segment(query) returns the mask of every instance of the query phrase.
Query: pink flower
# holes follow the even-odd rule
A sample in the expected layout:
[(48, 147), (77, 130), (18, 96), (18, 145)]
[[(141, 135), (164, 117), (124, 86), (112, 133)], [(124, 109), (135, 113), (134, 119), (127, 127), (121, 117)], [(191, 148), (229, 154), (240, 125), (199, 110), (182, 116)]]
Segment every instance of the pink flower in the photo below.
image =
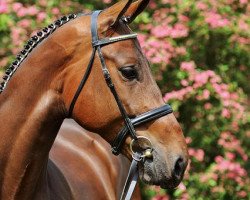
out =
[(110, 1), (112, 0), (103, 0), (103, 2), (107, 4), (112, 2)]
[(166, 196), (158, 195), (154, 197), (153, 196), (152, 200), (168, 200), (170, 199)]
[(248, 31), (249, 30), (249, 26), (248, 25), (244, 20), (240, 19), (238, 23), (239, 23), (239, 28), (244, 31)]
[(239, 126), (238, 122), (233, 121), (232, 124), (231, 124), (234, 131), (239, 131)]
[(204, 107), (207, 111), (208, 110), (212, 108), (212, 104), (210, 103), (205, 103)]
[(231, 93), (230, 97), (232, 98), (230, 99), (238, 100), (239, 96), (236, 92), (232, 93)]
[(18, 3), (13, 3), (12, 8), (14, 12), (16, 12), (21, 8), (24, 6), (22, 4), (17, 2)]
[(196, 149), (198, 150), (191, 148), (189, 148), (188, 152), (190, 156), (192, 156), (197, 160), (201, 162), (204, 160), (204, 151), (201, 149)]
[(186, 87), (187, 85), (188, 87), (188, 81), (184, 79), (182, 80), (181, 81), (181, 85)]
[(37, 19), (37, 20), (41, 22), (42, 21), (45, 19), (46, 19), (46, 13), (44, 12), (40, 12), (39, 14), (38, 12)]
[(20, 26), (24, 28), (26, 28), (30, 26), (31, 25), (31, 21), (27, 19), (25, 19), (21, 20), (18, 24)]
[(27, 14), (33, 16), (37, 14), (38, 13), (38, 9), (34, 6), (30, 6), (32, 7), (28, 7), (27, 10)]
[(47, 1), (45, 0), (39, 0), (39, 4), (42, 6), (46, 6), (47, 5)]
[(216, 92), (217, 93), (219, 94), (223, 91), (220, 85), (216, 83), (213, 83), (212, 85), (214, 89)]
[(206, 182), (210, 179), (217, 181), (218, 177), (218, 175), (214, 173), (209, 173), (207, 174), (205, 173), (201, 175), (201, 180), (200, 178), (201, 182), (205, 183)]
[(199, 85), (197, 86), (201, 86), (207, 83), (208, 81), (209, 76), (208, 75), (206, 71), (205, 72), (197, 73), (196, 73), (194, 77), (194, 81)]
[(166, 64), (169, 63), (172, 56), (172, 52), (174, 51), (174, 47), (172, 46), (170, 42), (163, 40), (159, 40), (155, 38), (150, 38), (149, 40), (145, 41), (144, 42), (145, 36), (140, 36), (139, 41), (140, 39), (140, 41), (144, 47), (144, 50), (146, 55), (152, 63), (162, 63)]
[(208, 5), (202, 2), (197, 2), (197, 4), (196, 5), (199, 10), (206, 10), (208, 6), (206, 6)]
[(166, 25), (159, 25), (161, 26), (157, 26), (152, 29), (151, 32), (154, 36), (160, 38), (168, 36), (170, 36), (171, 28), (170, 26)]
[(245, 37), (237, 36), (232, 36), (232, 39), (230, 39), (234, 42), (237, 42), (241, 44), (242, 45), (249, 45), (250, 43), (250, 39)]
[(20, 41), (19, 41), (21, 33), (21, 32), (20, 28), (12, 28), (11, 31), (11, 36), (13, 43), (13, 44), (18, 45)]
[(206, 89), (203, 91), (203, 97), (204, 99), (208, 99), (210, 96), (210, 91)]
[(187, 51), (185, 47), (177, 47), (175, 50), (178, 55), (186, 55), (187, 53)]
[(157, 5), (154, 1), (150, 1), (149, 3), (149, 7), (152, 9), (154, 9), (158, 6)]
[(179, 21), (184, 22), (189, 22), (190, 20), (187, 16), (183, 15), (179, 15), (179, 17), (178, 15)]
[(218, 76), (214, 76), (212, 77), (210, 82), (213, 83), (217, 83), (221, 82), (221, 78)]
[(173, 0), (162, 0), (160, 1), (164, 4), (173, 4), (172, 1)]
[(228, 25), (229, 25), (229, 20), (225, 18), (224, 18), (219, 14), (212, 11), (208, 12), (207, 12), (205, 16), (205, 20), (211, 27), (212, 28), (217, 28), (224, 27)]
[(21, 7), (21, 8), (17, 10), (17, 15), (18, 17), (22, 17), (26, 15), (27, 15), (27, 9), (23, 7)]
[(189, 194), (187, 193), (189, 192), (186, 192), (182, 194), (180, 200), (189, 200), (190, 198)]
[(190, 144), (192, 142), (192, 138), (190, 137), (186, 137), (185, 140), (187, 144)]
[(185, 25), (178, 23), (176, 24), (175, 24), (173, 28), (170, 32), (170, 36), (173, 38), (178, 38), (187, 37), (188, 35), (188, 29)]
[(182, 62), (180, 67), (181, 69), (181, 70), (185, 71), (189, 71), (190, 72), (194, 71), (195, 67), (195, 63), (192, 61), (188, 62)]
[(240, 3), (243, 4), (247, 4), (248, 2), (248, 0), (240, 0)]
[(178, 187), (178, 189), (182, 190), (180, 191), (185, 191), (186, 190), (186, 186), (181, 182)]
[(245, 191), (241, 191), (237, 193), (237, 196), (241, 198), (245, 198), (247, 196), (247, 192)]
[(217, 170), (221, 172), (223, 172), (227, 170), (230, 164), (229, 161), (223, 159), (221, 162), (220, 161), (216, 167)]
[(204, 151), (202, 149), (198, 149), (196, 155), (196, 159), (201, 162), (204, 160)]
[(228, 91), (224, 91), (219, 93), (222, 98), (225, 99), (229, 99), (230, 97), (230, 93)]
[(230, 118), (231, 116), (231, 114), (229, 110), (225, 108), (222, 110), (222, 111), (221, 115), (226, 118)]
[(8, 11), (7, 2), (5, 0), (1, 0), (0, 3), (0, 13), (6, 13)]
[(215, 159), (216, 162), (218, 163), (222, 162), (223, 158), (222, 156), (216, 156)]
[(230, 160), (234, 160), (235, 158), (235, 154), (230, 152), (226, 152), (225, 154), (226, 158), (228, 158)]
[(152, 58), (151, 59), (152, 62), (158, 64), (156, 63), (161, 63), (162, 59), (160, 57), (156, 56)]
[[(3, 57), (5, 58), (0, 59), (0, 68), (5, 67), (7, 65), (8, 61), (8, 57)], [(1, 72), (0, 77), (3, 77), (1, 75), (3, 74)]]
[(52, 14), (56, 15), (60, 13), (58, 12), (60, 12), (58, 8), (52, 8)]

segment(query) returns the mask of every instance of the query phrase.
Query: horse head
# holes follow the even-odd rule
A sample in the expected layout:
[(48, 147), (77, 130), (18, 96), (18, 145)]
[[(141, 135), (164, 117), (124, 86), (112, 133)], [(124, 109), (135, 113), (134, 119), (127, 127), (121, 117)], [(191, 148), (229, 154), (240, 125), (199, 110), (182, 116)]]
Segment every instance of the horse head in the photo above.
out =
[[(107, 141), (112, 144), (122, 126), (127, 123), (124, 120), (124, 114), (130, 119), (149, 111), (165, 105), (160, 91), (150, 72), (150, 65), (143, 53), (139, 44), (128, 25), (148, 4), (148, 0), (140, 0), (133, 3), (127, 0), (123, 0), (96, 15), (94, 19), (93, 15), (81, 16), (64, 28), (72, 30), (67, 37), (65, 35), (62, 39), (68, 42), (62, 42), (63, 47), (68, 53), (69, 60), (60, 77), (63, 86), (61, 91), (65, 104), (66, 110), (70, 112), (71, 117), (75, 119), (80, 125), (87, 129), (98, 133)], [(151, 120), (136, 127), (136, 132), (137, 136), (142, 136), (150, 140), (152, 144), (152, 157), (144, 160), (140, 165), (140, 178), (145, 182), (151, 184), (159, 185), (164, 188), (171, 188), (175, 187), (180, 183), (187, 165), (188, 158), (187, 149), (182, 131), (174, 115), (171, 113), (157, 119)], [(122, 146), (122, 153), (131, 159), (131, 149), (129, 148), (132, 137), (126, 137), (124, 144)], [(93, 26), (96, 26), (98, 40), (93, 42)], [(114, 86), (115, 92), (107, 86)], [(98, 46), (93, 43), (104, 42)], [(92, 24), (95, 19), (97, 24)], [(115, 43), (109, 40), (115, 39)], [(103, 73), (106, 70), (108, 74)], [(147, 143), (146, 140), (141, 143)], [(125, 39), (121, 38), (125, 35)]]

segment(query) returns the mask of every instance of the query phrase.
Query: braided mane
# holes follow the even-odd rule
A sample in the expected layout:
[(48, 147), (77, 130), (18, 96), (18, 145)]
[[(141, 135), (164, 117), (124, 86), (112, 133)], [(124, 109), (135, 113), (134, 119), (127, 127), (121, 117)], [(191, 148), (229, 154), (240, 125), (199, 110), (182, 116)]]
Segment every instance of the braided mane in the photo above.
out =
[(3, 77), (3, 81), (4, 82), (0, 83), (0, 93), (4, 90), (7, 84), (7, 83), (23, 61), (34, 48), (42, 41), (50, 35), (58, 28), (68, 22), (76, 18), (78, 16), (75, 14), (69, 14), (71, 15), (61, 17), (61, 18), (57, 20), (53, 23), (44, 28), (40, 31), (34, 36), (33, 35), (24, 46), (24, 47), (16, 57), (16, 58), (12, 63), (7, 69)]

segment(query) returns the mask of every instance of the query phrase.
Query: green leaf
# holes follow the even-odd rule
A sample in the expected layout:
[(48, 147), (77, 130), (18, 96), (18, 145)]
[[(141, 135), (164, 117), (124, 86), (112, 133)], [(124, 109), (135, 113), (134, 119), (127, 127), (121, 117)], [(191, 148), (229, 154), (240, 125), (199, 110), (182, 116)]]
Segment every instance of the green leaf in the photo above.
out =
[(11, 21), (11, 18), (6, 14), (1, 14), (0, 17), (0, 31), (4, 31), (8, 30), (8, 23), (10, 19)]
[(151, 20), (149, 16), (149, 13), (145, 12), (144, 12), (138, 16), (135, 20), (136, 23), (145, 23), (145, 24), (150, 22)]
[(213, 187), (217, 185), (216, 181), (212, 179), (211, 179), (208, 181), (209, 185)]

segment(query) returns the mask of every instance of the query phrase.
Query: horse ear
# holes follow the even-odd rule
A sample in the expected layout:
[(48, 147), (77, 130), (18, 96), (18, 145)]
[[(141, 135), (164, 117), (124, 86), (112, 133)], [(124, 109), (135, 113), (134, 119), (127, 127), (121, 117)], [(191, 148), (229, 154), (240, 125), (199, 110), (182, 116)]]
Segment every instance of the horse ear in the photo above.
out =
[(131, 4), (133, 0), (122, 0), (112, 6), (104, 10), (100, 13), (99, 20), (99, 25), (101, 32), (105, 32), (106, 31), (111, 27), (116, 25), (121, 17), (123, 16)]
[(127, 10), (124, 15), (126, 19), (127, 23), (131, 23), (147, 6), (150, 0), (139, 0), (135, 2), (131, 4), (131, 5)]

